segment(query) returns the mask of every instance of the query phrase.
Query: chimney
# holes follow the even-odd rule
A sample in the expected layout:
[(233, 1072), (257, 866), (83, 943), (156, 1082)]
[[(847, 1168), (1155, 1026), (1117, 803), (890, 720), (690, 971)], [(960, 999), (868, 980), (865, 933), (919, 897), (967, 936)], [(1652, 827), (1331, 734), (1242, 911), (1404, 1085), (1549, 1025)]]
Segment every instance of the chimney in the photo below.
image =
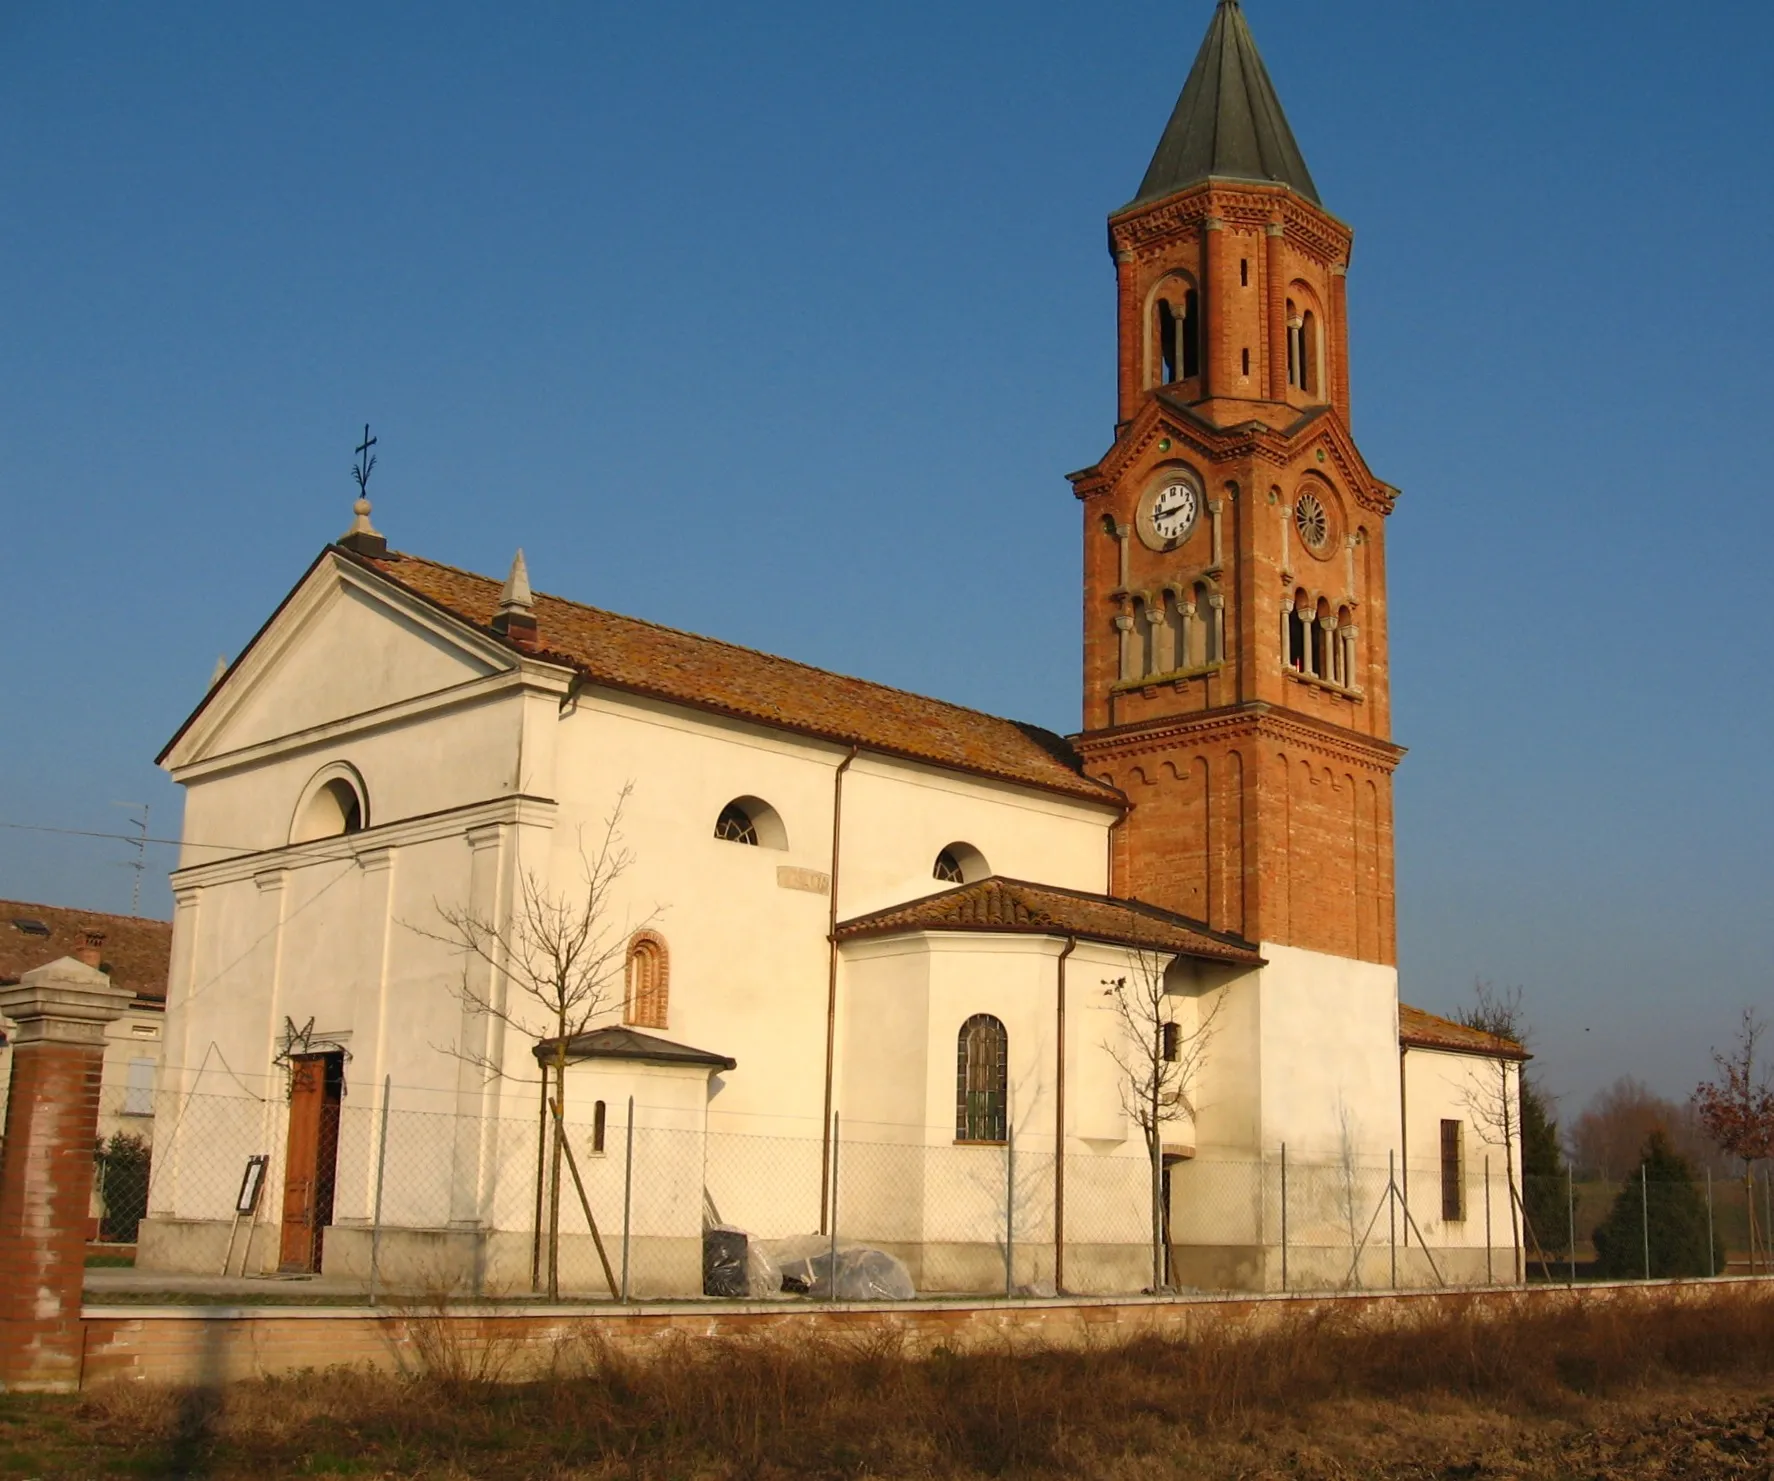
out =
[(534, 612), (534, 604), (523, 551), (519, 547), (502, 591), (498, 611), (492, 622), (493, 630), (504, 636), (515, 646), (526, 652), (535, 652), (539, 646), (539, 634)]
[(98, 969), (101, 963), (101, 951), (107, 935), (102, 931), (89, 929), (83, 932), (83, 940), (81, 945), (75, 948), (74, 955), (77, 960), (91, 968)]

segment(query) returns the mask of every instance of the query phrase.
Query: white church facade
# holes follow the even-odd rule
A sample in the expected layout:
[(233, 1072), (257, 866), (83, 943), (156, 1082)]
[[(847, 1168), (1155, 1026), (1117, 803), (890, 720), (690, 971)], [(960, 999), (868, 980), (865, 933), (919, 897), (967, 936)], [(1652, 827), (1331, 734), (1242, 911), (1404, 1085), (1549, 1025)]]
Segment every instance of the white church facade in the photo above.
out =
[[(608, 954), (600, 1008), (563, 1049), (572, 1181), (562, 1181), (563, 1286), (603, 1290), (575, 1182), (636, 1296), (696, 1295), (710, 1223), (775, 1238), (831, 1232), (899, 1255), (920, 1291), (1139, 1289), (1151, 1285), (1152, 1161), (1130, 1082), (1146, 1046), (1130, 1042), (1114, 984), (1162, 974), (1156, 1059), (1189, 1067), (1157, 1130), (1168, 1284), (1261, 1289), (1378, 1279), (1390, 1221), (1404, 1229), (1403, 1280), (1477, 1279), (1515, 1239), (1508, 1192), (1518, 1047), (1399, 1005), (1393, 934), (1383, 537), (1392, 492), (1369, 476), (1348, 435), (1340, 292), (1348, 234), (1321, 211), (1284, 120), (1220, 83), (1259, 62), (1236, 5), (1222, 5), (1139, 200), (1111, 220), (1123, 289), (1122, 422), (1111, 454), (1072, 481), (1084, 514), (1085, 727), (1071, 738), (531, 591), (521, 557), (504, 582), (390, 550), (367, 517), (320, 555), (162, 753), (186, 795), (153, 1188), (139, 1262), (162, 1268), (367, 1272), (371, 1245), (392, 1279), (439, 1273), (507, 1292), (534, 1287), (548, 1169), (540, 1068), (557, 1036), (500, 953), (463, 950), (462, 919), (508, 930), (537, 899), (579, 905), (613, 816), (626, 863), (599, 902), (592, 941)], [(243, 1165), (265, 1156), (261, 1203), (236, 1217)], [(1490, 1157), (1499, 1175), (1487, 1239), (1478, 1171)]]

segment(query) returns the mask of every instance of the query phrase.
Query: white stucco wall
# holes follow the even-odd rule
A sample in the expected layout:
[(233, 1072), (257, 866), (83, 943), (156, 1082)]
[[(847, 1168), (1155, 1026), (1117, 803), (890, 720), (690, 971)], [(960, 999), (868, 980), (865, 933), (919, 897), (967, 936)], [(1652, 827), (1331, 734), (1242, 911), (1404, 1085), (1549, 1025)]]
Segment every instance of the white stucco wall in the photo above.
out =
[[(1492, 1247), (1513, 1246), (1519, 1226), (1508, 1191), (1511, 1168), (1520, 1193), (1521, 1153), (1519, 1114), (1519, 1065), (1478, 1056), (1412, 1047), (1403, 1056), (1405, 1151), (1403, 1162), (1409, 1181), (1408, 1197), (1413, 1216), (1428, 1241), (1483, 1249), (1486, 1236), (1487, 1192)], [(1464, 1218), (1455, 1222), (1442, 1219), (1441, 1121), (1460, 1122), (1464, 1169)]]

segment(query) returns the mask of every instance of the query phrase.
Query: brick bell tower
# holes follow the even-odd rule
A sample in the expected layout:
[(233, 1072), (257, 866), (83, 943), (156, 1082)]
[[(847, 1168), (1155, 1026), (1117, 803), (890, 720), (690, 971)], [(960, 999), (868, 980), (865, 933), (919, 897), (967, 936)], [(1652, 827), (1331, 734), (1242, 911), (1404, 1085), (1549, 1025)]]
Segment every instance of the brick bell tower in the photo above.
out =
[(1395, 963), (1392, 773), (1403, 752), (1390, 741), (1384, 535), (1397, 492), (1371, 474), (1351, 435), (1346, 279), (1353, 233), (1324, 209), (1237, 0), (1222, 0), (1135, 200), (1108, 221), (1119, 299), (1118, 420), (1113, 444), (1098, 464), (1070, 477), (1084, 514), (1084, 732), (1077, 740), (1089, 773), (1124, 789), (1133, 809), (1114, 834), (1112, 888), (1254, 940), (1387, 965)]

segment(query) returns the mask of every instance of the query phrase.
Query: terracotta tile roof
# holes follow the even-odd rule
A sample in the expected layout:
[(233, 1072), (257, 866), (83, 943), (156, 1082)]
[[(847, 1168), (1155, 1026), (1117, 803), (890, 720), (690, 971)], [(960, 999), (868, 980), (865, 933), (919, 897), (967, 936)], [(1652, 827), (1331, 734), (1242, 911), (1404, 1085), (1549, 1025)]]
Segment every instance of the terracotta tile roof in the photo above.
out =
[[(1096, 801), (1120, 803), (1122, 794), (1081, 774), (1078, 756), (1061, 736), (1035, 727), (731, 644), (537, 593), (534, 603), (541, 647), (538, 655), (577, 669), (591, 682), (847, 744)], [(490, 632), (503, 582), (404, 554), (371, 559), (340, 552), (458, 618)]]
[(1399, 1008), (1400, 1041), (1403, 1046), (1473, 1054), (1524, 1061), (1531, 1057), (1521, 1044), (1429, 1013), (1400, 1002)]
[[(100, 964), (118, 986), (132, 990), (138, 999), (164, 1005), (168, 981), (172, 927), (171, 922), (34, 903), (0, 900), (0, 982), (16, 981), (24, 972), (74, 954), (89, 930), (105, 932)], [(40, 933), (32, 927), (41, 925), (47, 934)]]
[[(737, 1066), (733, 1058), (667, 1040), (626, 1027), (608, 1026), (567, 1038), (567, 1052), (569, 1064), (594, 1059), (605, 1059), (732, 1070)], [(539, 1063), (549, 1062), (556, 1055), (559, 1039), (541, 1039), (530, 1051)]]
[(1264, 960), (1249, 943), (1143, 902), (1119, 899), (995, 876), (840, 923), (836, 933), (840, 941), (916, 930), (1061, 935), (1260, 967)]

